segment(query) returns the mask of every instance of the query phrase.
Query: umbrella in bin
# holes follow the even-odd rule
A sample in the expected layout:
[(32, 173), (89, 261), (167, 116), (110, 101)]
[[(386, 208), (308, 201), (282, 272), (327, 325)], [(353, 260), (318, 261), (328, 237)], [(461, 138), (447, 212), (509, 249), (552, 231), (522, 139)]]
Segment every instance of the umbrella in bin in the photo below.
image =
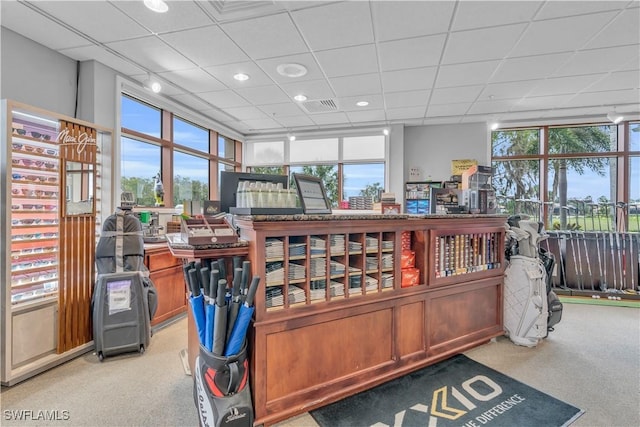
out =
[(227, 306), (225, 297), (227, 281), (221, 278), (218, 282), (218, 286), (216, 299), (215, 316), (213, 332), (213, 340), (212, 353), (218, 356), (222, 356), (225, 344), (227, 319)]
[(204, 345), (208, 351), (213, 351), (213, 335), (215, 312), (215, 308), (217, 292), (217, 286), (219, 278), (219, 271), (215, 269), (210, 272), (210, 279), (208, 280), (210, 284), (209, 289), (209, 300), (205, 312), (206, 321), (205, 322), (205, 338)]
[(239, 310), (241, 303), (240, 299), (241, 295), (241, 290), (242, 276), (243, 272), (242, 268), (236, 268), (234, 271), (233, 285), (232, 288), (231, 300), (228, 306), (228, 316), (226, 336), (227, 342), (231, 334), (231, 330), (236, 320)]
[(204, 298), (201, 292), (197, 277), (197, 271), (193, 269), (188, 270), (189, 283), (191, 290), (191, 296), (189, 300), (191, 305), (195, 323), (198, 333), (199, 339), (201, 343), (205, 343), (205, 321)]
[(248, 287), (250, 274), (251, 273), (250, 268), (250, 261), (244, 261), (242, 264), (242, 269), (241, 294), (241, 299), (243, 303), (245, 301), (244, 300), (248, 291)]
[(240, 308), (238, 315), (232, 329), (229, 341), (228, 342), (224, 356), (227, 357), (237, 354), (241, 350), (254, 309), (253, 301), (257, 290), (260, 279), (257, 275), (252, 280), (251, 284), (247, 293), (246, 299)]
[(210, 272), (208, 267), (205, 266), (200, 269), (200, 282), (202, 285), (203, 292), (206, 298), (204, 299), (208, 299), (211, 292), (210, 291)]

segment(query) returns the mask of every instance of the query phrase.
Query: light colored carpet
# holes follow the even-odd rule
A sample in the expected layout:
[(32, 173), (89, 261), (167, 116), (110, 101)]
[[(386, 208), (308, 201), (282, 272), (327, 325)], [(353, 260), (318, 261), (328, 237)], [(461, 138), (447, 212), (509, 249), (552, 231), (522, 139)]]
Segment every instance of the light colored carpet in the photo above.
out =
[[(100, 363), (94, 354), (90, 353), (10, 388), (3, 388), (1, 394), (2, 426), (188, 426), (197, 427), (198, 421), (192, 395), (192, 377), (185, 375), (179, 352), (187, 346), (186, 318), (156, 332), (145, 355), (117, 356)], [(573, 425), (577, 427), (614, 426), (640, 426), (640, 310), (634, 308), (576, 304), (565, 304), (562, 320), (548, 338), (534, 348), (519, 347), (504, 337), (464, 353), (469, 357), (546, 393), (586, 411)], [(34, 415), (43, 410), (68, 411), (69, 419), (64, 421), (19, 421), (8, 419), (6, 411), (32, 411)], [(317, 425), (307, 413), (280, 423), (279, 427), (309, 427)]]

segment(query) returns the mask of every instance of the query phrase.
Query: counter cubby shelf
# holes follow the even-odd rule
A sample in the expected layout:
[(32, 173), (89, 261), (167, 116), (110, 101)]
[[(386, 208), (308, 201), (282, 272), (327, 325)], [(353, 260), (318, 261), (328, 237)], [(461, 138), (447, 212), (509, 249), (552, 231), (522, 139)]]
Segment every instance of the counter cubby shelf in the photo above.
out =
[[(481, 344), (502, 333), (503, 258), (506, 216), (497, 215), (434, 215), (421, 217), (398, 215), (296, 215), (292, 216), (237, 216), (235, 220), (242, 240), (248, 242), (252, 273), (262, 278), (255, 300), (256, 311), (249, 344), (255, 423), (268, 425), (346, 397)], [(405, 270), (401, 264), (407, 259), (411, 261), (412, 282), (403, 283)]]

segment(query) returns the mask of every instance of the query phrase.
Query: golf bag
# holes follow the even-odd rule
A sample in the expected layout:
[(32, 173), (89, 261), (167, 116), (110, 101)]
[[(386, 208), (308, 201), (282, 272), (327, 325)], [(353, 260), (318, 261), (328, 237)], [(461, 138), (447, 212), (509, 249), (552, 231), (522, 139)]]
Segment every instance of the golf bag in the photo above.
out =
[(551, 289), (551, 275), (555, 265), (555, 261), (552, 255), (539, 247), (539, 242), (547, 237), (542, 230), (542, 223), (534, 221), (524, 220), (519, 216), (513, 216), (508, 219), (509, 228), (507, 232), (506, 256), (508, 263), (505, 273), (504, 306), (504, 327), (509, 337), (514, 344), (532, 347), (545, 337), (561, 319), (562, 305), (555, 293)]
[(127, 210), (119, 210), (106, 219), (96, 250), (96, 268), (98, 273), (93, 293), (91, 306), (93, 323), (93, 332), (96, 352), (101, 362), (105, 356), (134, 351), (144, 352), (150, 341), (151, 333), (150, 322), (157, 308), (157, 294), (154, 285), (150, 279), (148, 270), (144, 264), (144, 246), (141, 222)]
[(252, 427), (254, 417), (249, 380), (249, 370), (247, 356), (247, 346), (246, 341), (241, 351), (235, 355), (227, 357), (214, 355), (201, 345), (199, 354), (195, 362), (194, 387), (194, 398), (198, 413), (201, 427)]

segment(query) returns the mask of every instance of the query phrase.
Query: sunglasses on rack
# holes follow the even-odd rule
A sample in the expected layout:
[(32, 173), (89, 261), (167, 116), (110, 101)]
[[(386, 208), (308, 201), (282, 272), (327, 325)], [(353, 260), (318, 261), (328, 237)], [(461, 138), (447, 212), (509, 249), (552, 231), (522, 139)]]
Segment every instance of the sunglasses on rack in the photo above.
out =
[(46, 140), (50, 140), (51, 138), (51, 136), (49, 135), (40, 133), (35, 131), (31, 131), (30, 133), (33, 138), (37, 138)]
[(57, 150), (48, 148), (40, 147), (35, 147), (35, 151), (40, 154), (45, 154), (53, 156), (57, 156), (58, 152)]
[(20, 135), (26, 135), (26, 131), (27, 130), (23, 129), (12, 128), (12, 132), (17, 134)]

